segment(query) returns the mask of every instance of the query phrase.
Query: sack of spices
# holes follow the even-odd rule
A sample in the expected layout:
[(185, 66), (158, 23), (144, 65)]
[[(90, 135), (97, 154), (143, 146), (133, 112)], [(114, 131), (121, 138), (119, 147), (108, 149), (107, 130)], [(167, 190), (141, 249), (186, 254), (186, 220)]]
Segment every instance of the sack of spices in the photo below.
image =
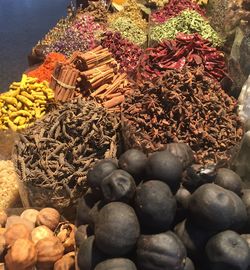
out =
[(31, 206), (41, 207), (50, 206), (60, 210), (64, 210), (73, 205), (76, 201), (84, 192), (86, 188), (85, 180), (88, 169), (99, 159), (115, 157), (118, 143), (117, 137), (119, 125), (116, 117), (98, 104), (92, 101), (88, 102), (78, 98), (77, 100), (57, 106), (54, 111), (48, 114), (40, 121), (36, 122), (34, 126), (21, 135), (19, 142), (16, 143), (13, 158), (20, 181), (26, 191), (26, 195)]

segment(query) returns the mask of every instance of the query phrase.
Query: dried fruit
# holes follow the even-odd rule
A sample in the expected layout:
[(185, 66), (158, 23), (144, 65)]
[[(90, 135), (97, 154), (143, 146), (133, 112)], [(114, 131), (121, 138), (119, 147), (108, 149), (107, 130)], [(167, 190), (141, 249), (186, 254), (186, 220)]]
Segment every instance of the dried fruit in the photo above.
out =
[(65, 255), (55, 263), (54, 268), (54, 270), (74, 270), (75, 268), (74, 269), (75, 263), (75, 253), (73, 252), (71, 252)]
[(3, 211), (1, 211), (0, 214), (0, 224), (3, 228), (5, 226), (7, 219), (7, 214)]
[(34, 228), (35, 226), (36, 225), (28, 220), (24, 219), (19, 216), (16, 216), (14, 215), (9, 217), (8, 216), (7, 221), (5, 226), (7, 229), (16, 224), (24, 224), (31, 232)]
[(34, 245), (30, 240), (26, 239), (18, 239), (9, 250), (6, 256), (5, 255), (5, 260), (8, 270), (32, 270), (35, 265), (37, 258), (37, 253)]
[(37, 217), (39, 213), (39, 211), (34, 209), (28, 209), (24, 211), (23, 211), (21, 215), (20, 216), (20, 217), (25, 219), (33, 223), (34, 224), (36, 223)]
[(46, 238), (54, 236), (53, 232), (47, 227), (43, 225), (41, 226), (39, 226), (34, 229), (33, 230), (31, 233), (32, 241), (36, 244), (38, 241), (43, 239)]
[(31, 237), (30, 230), (23, 224), (15, 224), (6, 230), (6, 231), (4, 235), (6, 242), (7, 245), (9, 246), (13, 245), (14, 242), (18, 239), (30, 239)]
[(37, 242), (35, 246), (37, 251), (37, 270), (53, 269), (53, 266), (55, 262), (59, 260), (63, 256), (64, 252), (64, 248), (62, 244), (58, 238), (54, 236), (53, 237), (49, 237), (41, 240)]
[(60, 214), (56, 209), (52, 208), (43, 208), (39, 213), (37, 217), (37, 224), (40, 225), (44, 225), (48, 227), (49, 229), (54, 230), (57, 226), (59, 224), (60, 218)]

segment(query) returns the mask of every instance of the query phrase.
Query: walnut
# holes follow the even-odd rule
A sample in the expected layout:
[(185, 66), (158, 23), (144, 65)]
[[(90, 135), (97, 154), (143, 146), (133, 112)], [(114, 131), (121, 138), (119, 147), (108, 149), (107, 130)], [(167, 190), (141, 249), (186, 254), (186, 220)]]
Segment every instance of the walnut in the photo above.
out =
[(5, 261), (8, 270), (32, 270), (34, 267), (36, 263), (37, 257), (37, 253), (34, 244), (30, 240), (26, 239), (19, 239), (15, 241), (15, 242), (12, 246), (8, 251), (7, 255), (5, 257)]
[(36, 245), (36, 249), (38, 253), (37, 264), (37, 268), (38, 270), (53, 269), (54, 263), (59, 260), (63, 256), (64, 252), (64, 248), (62, 244), (58, 238), (54, 236), (53, 236), (38, 241)]
[(20, 216), (20, 217), (25, 219), (33, 223), (34, 224), (36, 223), (37, 217), (39, 213), (39, 211), (34, 209), (25, 209), (27, 210), (23, 211), (21, 215)]
[(33, 230), (31, 233), (32, 241), (36, 244), (39, 240), (49, 237), (54, 236), (54, 233), (47, 227), (43, 225), (41, 226), (39, 226), (34, 229)]
[(74, 270), (75, 268), (75, 252), (71, 252), (65, 255), (55, 263), (54, 268), (54, 270)]
[(1, 211), (0, 214), (0, 224), (3, 228), (5, 226), (7, 219), (8, 218), (6, 213), (3, 211)]
[(39, 213), (37, 217), (37, 224), (40, 225), (44, 225), (51, 229), (52, 231), (56, 228), (59, 223), (60, 219), (60, 215), (58, 211), (56, 209), (50, 208), (43, 208)]
[(17, 224), (23, 224), (28, 227), (31, 232), (34, 228), (35, 226), (36, 225), (28, 220), (24, 219), (19, 216), (16, 216), (15, 215), (8, 217), (8, 218), (6, 222), (6, 228), (10, 228), (12, 225)]
[(9, 246), (13, 245), (14, 242), (18, 239), (31, 239), (31, 234), (29, 229), (23, 224), (15, 224), (8, 228), (4, 234), (5, 240), (6, 240), (6, 244)]
[(75, 242), (75, 233), (76, 229), (75, 225), (71, 224), (67, 222), (63, 222), (59, 224), (55, 232), (57, 237), (59, 238), (63, 245), (65, 249), (65, 252), (69, 252), (74, 250)]

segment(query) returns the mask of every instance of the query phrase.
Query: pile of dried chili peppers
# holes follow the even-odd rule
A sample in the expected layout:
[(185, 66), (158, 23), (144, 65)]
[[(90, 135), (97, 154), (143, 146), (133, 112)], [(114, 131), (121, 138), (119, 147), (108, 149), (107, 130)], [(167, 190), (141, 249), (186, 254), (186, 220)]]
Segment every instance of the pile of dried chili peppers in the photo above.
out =
[(197, 66), (202, 67), (205, 75), (220, 81), (226, 76), (226, 66), (224, 57), (224, 53), (213, 47), (209, 41), (202, 39), (200, 35), (196, 34), (190, 35), (182, 34), (178, 34), (176, 40), (167, 40), (152, 48), (148, 48), (141, 58), (139, 69), (137, 76), (139, 80), (148, 79), (156, 79), (164, 73), (168, 69), (176, 69), (181, 70), (184, 66), (197, 67)]
[(111, 32), (109, 31), (104, 34), (102, 39), (101, 42), (102, 47), (107, 48), (112, 54), (115, 59), (120, 65), (119, 69), (121, 72), (125, 72), (132, 76), (134, 76), (134, 75), (139, 63), (139, 60), (143, 52), (143, 50), (138, 46), (127, 40), (122, 37), (121, 33), (117, 32)]
[(152, 152), (156, 150), (161, 149), (168, 143), (177, 141), (188, 143), (196, 153), (197, 161), (204, 164), (227, 160), (228, 156), (228, 150), (241, 140), (242, 130), (240, 121), (235, 111), (236, 105), (236, 100), (225, 93), (218, 83), (204, 74), (202, 68), (191, 69), (185, 67), (182, 71), (174, 70), (169, 70), (154, 84), (148, 82), (143, 84), (137, 88), (132, 96), (128, 96), (123, 106), (122, 123), (123, 137), (127, 148), (139, 148), (146, 152)]
[(170, 0), (164, 7), (152, 13), (151, 17), (151, 21), (155, 23), (163, 23), (169, 19), (169, 18), (174, 17), (178, 15), (183, 11), (187, 9), (197, 11), (200, 15), (205, 16), (205, 11), (196, 3), (190, 0)]

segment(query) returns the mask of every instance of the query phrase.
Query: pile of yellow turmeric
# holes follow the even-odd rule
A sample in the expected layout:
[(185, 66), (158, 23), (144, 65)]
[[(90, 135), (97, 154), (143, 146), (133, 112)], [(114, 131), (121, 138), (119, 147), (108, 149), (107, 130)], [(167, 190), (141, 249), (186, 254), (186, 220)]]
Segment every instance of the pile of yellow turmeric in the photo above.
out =
[(9, 91), (0, 95), (0, 130), (8, 129), (10, 128), (14, 131), (18, 131), (27, 128), (33, 124), (35, 120), (40, 118), (46, 113), (46, 109), (48, 101), (54, 99), (54, 94), (52, 89), (50, 89), (47, 81), (37, 82), (36, 78), (29, 77), (24, 74), (20, 82), (14, 82), (9, 86)]

